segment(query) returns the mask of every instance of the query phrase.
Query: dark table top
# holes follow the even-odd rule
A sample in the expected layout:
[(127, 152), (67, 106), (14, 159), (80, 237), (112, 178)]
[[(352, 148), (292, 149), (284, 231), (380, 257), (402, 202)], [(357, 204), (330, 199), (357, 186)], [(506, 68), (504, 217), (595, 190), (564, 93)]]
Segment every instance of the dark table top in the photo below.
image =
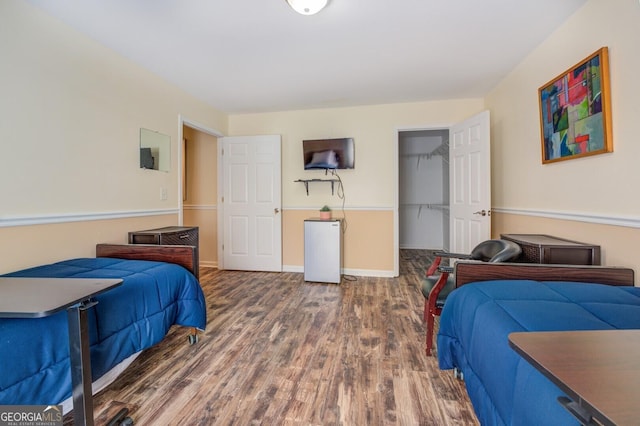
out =
[(0, 277), (0, 317), (9, 318), (37, 318), (47, 316), (86, 300), (121, 284), (123, 279), (73, 278), (34, 278), (12, 277)]
[(595, 419), (606, 425), (637, 425), (640, 418), (640, 358), (640, 330), (602, 330), (597, 331), (529, 332), (513, 333), (509, 335), (509, 343), (511, 347), (560, 388), (575, 402), (588, 409)]
[(174, 233), (192, 230), (198, 228), (197, 226), (166, 226), (168, 227), (157, 228), (130, 232), (136, 234), (148, 234), (169, 233)]
[(590, 244), (582, 243), (580, 242), (552, 236), (544, 234), (501, 234), (501, 238), (511, 240), (515, 242), (525, 243), (539, 246), (544, 245), (548, 245), (552, 246), (556, 245), (563, 246), (585, 246), (583, 245), (591, 246)]

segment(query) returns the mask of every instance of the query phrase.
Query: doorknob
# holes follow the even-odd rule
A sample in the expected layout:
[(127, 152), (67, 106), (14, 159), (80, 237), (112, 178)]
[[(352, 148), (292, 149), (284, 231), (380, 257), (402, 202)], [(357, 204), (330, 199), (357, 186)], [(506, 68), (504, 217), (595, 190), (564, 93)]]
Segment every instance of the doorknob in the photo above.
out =
[(476, 215), (486, 216), (487, 214), (486, 210), (482, 209), (484, 210), (474, 212), (473, 214)]
[(277, 214), (279, 213), (279, 209), (278, 208), (274, 208), (274, 213)]

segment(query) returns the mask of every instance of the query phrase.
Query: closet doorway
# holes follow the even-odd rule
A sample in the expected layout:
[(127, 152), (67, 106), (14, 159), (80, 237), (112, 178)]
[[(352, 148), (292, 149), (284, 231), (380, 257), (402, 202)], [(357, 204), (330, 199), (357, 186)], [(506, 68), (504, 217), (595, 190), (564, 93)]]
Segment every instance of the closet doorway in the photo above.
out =
[(399, 228), (399, 248), (401, 252), (401, 258), (409, 258), (419, 261), (430, 258), (430, 253), (435, 250), (449, 250), (449, 128), (445, 129), (413, 130), (400, 131), (398, 135), (399, 171), (398, 205)]

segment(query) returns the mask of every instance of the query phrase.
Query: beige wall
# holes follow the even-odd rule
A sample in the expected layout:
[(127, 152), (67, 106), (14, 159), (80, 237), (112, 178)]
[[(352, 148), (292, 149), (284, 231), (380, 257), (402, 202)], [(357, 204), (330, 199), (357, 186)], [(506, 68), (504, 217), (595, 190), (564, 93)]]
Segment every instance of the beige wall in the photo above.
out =
[[(390, 276), (394, 266), (393, 219), (393, 211), (345, 211), (337, 210), (332, 212), (332, 217), (343, 219), (343, 267), (345, 273), (349, 274), (369, 276)], [(304, 261), (304, 220), (308, 218), (318, 218), (318, 210), (283, 210), (283, 269), (302, 272)]]
[[(302, 267), (302, 220), (326, 203), (337, 210), (342, 203), (325, 185), (311, 184), (309, 197), (297, 179), (324, 177), (323, 172), (302, 170), (302, 139), (352, 136), (356, 143), (356, 169), (343, 171), (349, 227), (345, 239), (345, 265), (346, 269), (388, 272), (393, 266), (393, 211), (397, 194), (396, 134), (399, 129), (446, 127), (486, 108), (491, 110), (494, 232), (545, 232), (603, 245), (604, 262), (640, 268), (633, 246), (640, 223), (640, 201), (633, 190), (640, 179), (640, 168), (634, 167), (640, 155), (640, 146), (635, 139), (640, 83), (634, 71), (639, 68), (640, 9), (636, 0), (591, 0), (518, 65), (486, 98), (252, 114), (226, 116), (24, 2), (7, 0), (0, 3), (0, 51), (2, 55), (0, 150), (0, 256), (0, 272), (75, 256), (92, 256), (95, 242), (124, 240), (128, 231), (178, 223), (179, 116), (231, 135), (282, 134), (283, 256), (285, 266)], [(546, 165), (541, 165), (537, 88), (602, 46), (610, 47), (614, 153)], [(172, 140), (171, 173), (142, 170), (138, 167), (138, 137), (140, 126), (168, 134)], [(159, 200), (160, 188), (167, 188), (168, 200)], [(70, 223), (46, 224), (61, 219)], [(114, 219), (90, 220), (112, 215)], [(622, 221), (627, 226), (611, 226)]]
[[(640, 114), (637, 97), (640, 92), (640, 80), (635, 72), (640, 66), (640, 25), (640, 6), (636, 0), (590, 0), (515, 68), (485, 100), (492, 115), (492, 184), (494, 215), (494, 234), (502, 232), (534, 232), (547, 233), (602, 245), (604, 260), (607, 264), (633, 267), (640, 272), (636, 246), (640, 225), (640, 198), (636, 196), (640, 173), (637, 163), (640, 156), (637, 121)], [(538, 88), (603, 46), (608, 46), (610, 59), (613, 143), (614, 153), (541, 165), (538, 101)], [(612, 226), (613, 222), (626, 226)]]
[(229, 135), (281, 134), (282, 138), (282, 176), (283, 224), (283, 262), (286, 267), (301, 267), (303, 249), (302, 219), (317, 215), (317, 210), (326, 203), (335, 211), (340, 209), (343, 201), (336, 195), (331, 196), (330, 184), (310, 183), (308, 196), (303, 184), (294, 182), (298, 179), (327, 178), (324, 171), (304, 171), (303, 166), (302, 139), (353, 137), (355, 142), (355, 169), (339, 171), (344, 187), (349, 226), (344, 237), (345, 250), (344, 265), (347, 270), (376, 271), (381, 275), (392, 274), (394, 266), (394, 224), (393, 211), (397, 198), (397, 131), (401, 129), (432, 128), (447, 127), (483, 110), (484, 104), (482, 99), (457, 100), (294, 111), (229, 116)]
[(217, 213), (217, 178), (218, 174), (217, 161), (217, 138), (197, 130), (185, 126), (183, 135), (186, 140), (186, 198), (183, 203), (184, 212), (183, 219), (184, 225), (199, 227), (199, 245), (200, 265), (214, 267), (218, 264)]
[[(159, 225), (176, 225), (178, 220), (178, 157), (179, 115), (226, 133), (228, 117), (105, 47), (80, 34), (26, 2), (15, 0), (3, 0), (0, 4), (0, 50), (2, 57), (0, 88), (0, 182), (0, 252), (2, 256), (0, 272), (72, 256), (93, 256), (93, 245), (106, 239), (122, 239), (127, 231)], [(171, 173), (139, 169), (139, 131), (142, 126), (171, 136)], [(108, 224), (86, 217), (148, 215), (147, 219), (117, 220)], [(46, 223), (59, 220), (75, 222), (62, 225), (12, 226), (17, 223)], [(160, 188), (167, 188), (167, 200), (160, 200)]]
[(640, 241), (640, 229), (618, 226), (589, 223), (567, 220), (538, 217), (526, 215), (494, 213), (492, 217), (492, 229), (496, 238), (502, 233), (544, 233), (582, 242), (601, 245), (601, 263), (607, 265), (633, 267), (636, 271), (636, 283), (638, 279), (639, 268), (635, 258), (638, 252), (638, 241)]
[(95, 220), (27, 226), (17, 226), (0, 228), (0, 274), (14, 271), (33, 266), (79, 257), (95, 257), (95, 244), (100, 243), (115, 243), (120, 244), (127, 243), (129, 231), (149, 229), (177, 223), (177, 214), (102, 220)]
[(356, 107), (292, 111), (257, 114), (229, 115), (229, 135), (278, 134), (282, 135), (282, 183), (284, 207), (303, 207), (318, 208), (325, 204), (336, 207), (340, 204), (339, 198), (331, 195), (330, 188), (316, 184), (310, 187), (308, 197), (303, 184), (294, 182), (298, 179), (324, 178), (324, 171), (303, 169), (302, 139), (353, 137), (355, 142), (355, 169), (339, 171), (344, 184), (347, 200), (346, 206), (352, 208), (393, 208), (397, 192), (397, 166), (394, 162), (397, 146), (397, 130), (419, 128), (446, 127), (483, 110), (484, 104), (482, 99), (466, 99), (445, 101), (379, 105)]

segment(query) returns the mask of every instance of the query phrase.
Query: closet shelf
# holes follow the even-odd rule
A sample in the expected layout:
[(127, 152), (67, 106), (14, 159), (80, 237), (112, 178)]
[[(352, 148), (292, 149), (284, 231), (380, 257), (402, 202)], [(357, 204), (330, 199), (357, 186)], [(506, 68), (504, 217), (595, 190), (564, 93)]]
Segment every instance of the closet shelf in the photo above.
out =
[(443, 141), (439, 146), (430, 152), (430, 155), (439, 155), (443, 157), (444, 158), (448, 156), (449, 150), (449, 144), (448, 139), (447, 141)]
[(422, 209), (424, 208), (445, 211), (443, 212), (448, 212), (449, 208), (449, 204), (435, 203), (402, 203), (399, 205), (414, 208), (418, 208), (418, 218), (420, 217)]
[(304, 184), (306, 191), (308, 197), (309, 193), (309, 183), (312, 182), (322, 182), (331, 183), (331, 185), (332, 197), (334, 194), (334, 187), (335, 183), (340, 181), (337, 179), (300, 179), (293, 181), (296, 182), (300, 182)]
[(425, 158), (425, 159), (429, 160), (433, 157), (437, 156), (441, 156), (443, 161), (448, 164), (449, 145), (448, 141), (443, 141), (440, 145), (431, 151), (430, 152), (401, 154), (401, 156), (406, 157), (417, 157), (417, 169), (420, 165), (421, 159)]

